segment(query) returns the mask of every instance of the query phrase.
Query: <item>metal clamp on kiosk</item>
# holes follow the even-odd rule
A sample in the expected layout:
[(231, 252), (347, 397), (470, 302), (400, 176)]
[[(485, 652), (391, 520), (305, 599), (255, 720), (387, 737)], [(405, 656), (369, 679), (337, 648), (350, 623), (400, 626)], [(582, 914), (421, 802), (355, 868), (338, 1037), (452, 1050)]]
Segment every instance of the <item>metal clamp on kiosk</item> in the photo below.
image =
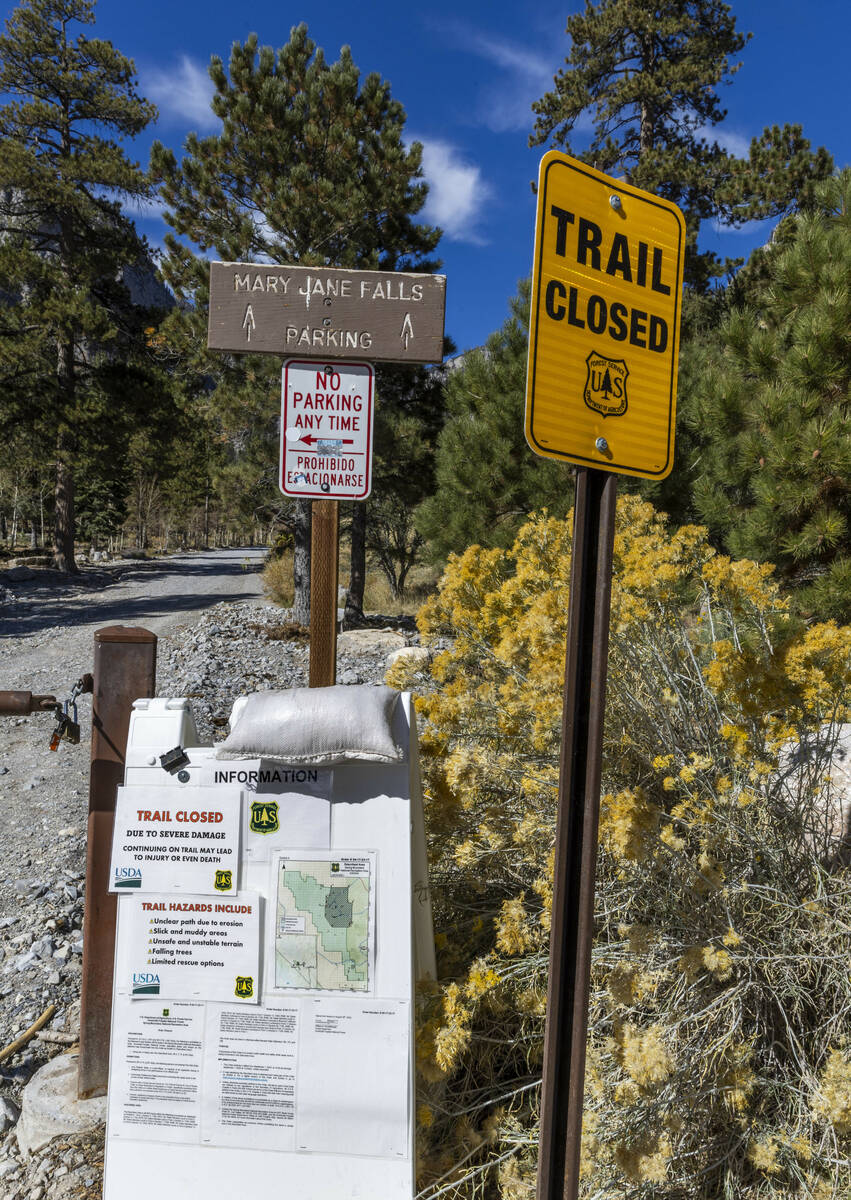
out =
[(360, 1196), (410, 1200), (414, 1193), (413, 1003), (415, 978), (434, 978), (435, 966), (415, 725), (411, 695), (366, 686), (319, 688), (242, 697), (234, 707), (229, 738), (217, 747), (199, 747), (188, 700), (137, 700), (130, 722), (124, 787), (119, 790), (110, 877), (118, 902), (104, 1200), (185, 1200), (185, 1196), (291, 1194), (305, 1200)]

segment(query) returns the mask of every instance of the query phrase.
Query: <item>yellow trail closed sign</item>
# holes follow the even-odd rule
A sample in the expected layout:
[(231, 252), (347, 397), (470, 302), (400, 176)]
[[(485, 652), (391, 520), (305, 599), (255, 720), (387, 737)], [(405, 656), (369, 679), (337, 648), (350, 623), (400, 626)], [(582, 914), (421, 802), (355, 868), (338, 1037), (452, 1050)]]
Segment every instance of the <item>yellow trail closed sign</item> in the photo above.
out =
[(558, 151), (550, 151), (540, 162), (526, 397), (526, 439), (537, 454), (617, 473), (662, 480), (672, 469), (685, 231), (683, 215), (675, 204), (606, 175)]

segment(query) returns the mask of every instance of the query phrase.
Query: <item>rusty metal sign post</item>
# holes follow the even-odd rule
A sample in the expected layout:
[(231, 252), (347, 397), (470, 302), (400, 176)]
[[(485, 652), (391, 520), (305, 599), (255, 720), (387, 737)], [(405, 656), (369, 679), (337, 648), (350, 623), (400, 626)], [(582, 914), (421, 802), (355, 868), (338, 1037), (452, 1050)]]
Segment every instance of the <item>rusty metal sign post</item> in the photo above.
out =
[(685, 225), (678, 207), (553, 150), (542, 158), (539, 178), (526, 397), (526, 438), (535, 454), (575, 464), (576, 479), (543, 1077), (537, 1200), (578, 1200), (606, 686), (617, 483), (617, 474), (662, 479), (672, 470)]
[(128, 729), (134, 700), (155, 695), (156, 635), (144, 629), (115, 626), (97, 630), (94, 640), (94, 687), (92, 703), (92, 733), (83, 947), (78, 1095), (81, 1099), (106, 1094), (108, 1076), (117, 896), (108, 892), (110, 858), (117, 789), (123, 782)]
[[(373, 361), (424, 363), (443, 361), (446, 276), (430, 274), (227, 262), (211, 262), (207, 349), (232, 352), (270, 354), (295, 360), (290, 366), (355, 359), (355, 363), (338, 362), (338, 371)], [(347, 405), (351, 397), (323, 383), (320, 403), (299, 390), (297, 402), (289, 392), (286, 368), (283, 381), (280, 487), (284, 494), (312, 499), (310, 642), (309, 687), (332, 686), (336, 681), (336, 630), (339, 526), (338, 501), (334, 496), (364, 502), (370, 486), (372, 371), (369, 367), (369, 426), (364, 418), (357, 429)], [(318, 489), (329, 494), (327, 500), (309, 496)], [(324, 376), (341, 378), (327, 366)]]
[(617, 475), (579, 467), (576, 482), (567, 641), (547, 1011), (542, 1092), (538, 1200), (575, 1200), (578, 1190), (599, 811), (603, 727), (606, 693), (610, 606)]

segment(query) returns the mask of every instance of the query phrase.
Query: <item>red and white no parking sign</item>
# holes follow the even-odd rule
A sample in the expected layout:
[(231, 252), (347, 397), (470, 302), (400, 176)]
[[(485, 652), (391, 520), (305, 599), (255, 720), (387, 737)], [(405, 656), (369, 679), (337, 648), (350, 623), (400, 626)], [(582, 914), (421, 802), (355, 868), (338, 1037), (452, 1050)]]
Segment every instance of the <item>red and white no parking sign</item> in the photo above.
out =
[(370, 494), (371, 482), (374, 395), (374, 369), (371, 364), (339, 362), (329, 365), (316, 360), (289, 359), (283, 365), (280, 476), (280, 489), (286, 496), (313, 499), (362, 500)]

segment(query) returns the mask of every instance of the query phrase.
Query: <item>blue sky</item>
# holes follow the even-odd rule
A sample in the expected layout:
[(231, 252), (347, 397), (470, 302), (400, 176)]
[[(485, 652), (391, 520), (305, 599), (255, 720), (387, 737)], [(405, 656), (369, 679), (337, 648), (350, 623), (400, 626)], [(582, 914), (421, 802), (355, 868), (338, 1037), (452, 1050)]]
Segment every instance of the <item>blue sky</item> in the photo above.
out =
[[(508, 298), (531, 268), (534, 208), (530, 185), (543, 149), (526, 145), (533, 122), (530, 104), (548, 90), (568, 48), (565, 15), (584, 5), (500, 0), (429, 0), (425, 3), (376, 1), (302, 0), (297, 6), (258, 0), (247, 6), (223, 0), (98, 0), (96, 32), (135, 60), (142, 92), (160, 106), (159, 125), (133, 145), (143, 163), (154, 136), (178, 150), (187, 131), (214, 132), (206, 67), (212, 53), (227, 59), (232, 42), (256, 31), (262, 43), (281, 46), (295, 23), (305, 21), (313, 38), (332, 60), (347, 43), (361, 72), (379, 71), (408, 111), (407, 132), (424, 143), (426, 174), (432, 189), (425, 215), (446, 230), (439, 249), (447, 279), (447, 331), (462, 350), (479, 344), (506, 319)], [(744, 66), (721, 95), (729, 114), (716, 136), (738, 152), (768, 123), (800, 122), (814, 146), (824, 144), (840, 166), (851, 161), (851, 138), (841, 84), (847, 69), (848, 9), (841, 1), (740, 0), (732, 5), (740, 29), (755, 34), (740, 56)], [(766, 239), (771, 226), (721, 234), (707, 227), (702, 242), (722, 254), (743, 255)], [(140, 219), (140, 226), (156, 244), (165, 230), (157, 215)]]

